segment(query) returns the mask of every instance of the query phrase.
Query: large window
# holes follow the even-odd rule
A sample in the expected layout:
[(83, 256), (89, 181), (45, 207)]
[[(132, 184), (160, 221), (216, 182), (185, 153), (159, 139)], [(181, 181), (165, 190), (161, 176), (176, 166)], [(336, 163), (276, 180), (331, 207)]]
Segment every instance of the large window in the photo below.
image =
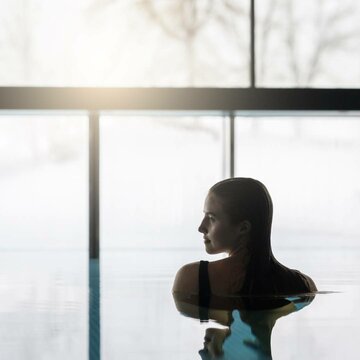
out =
[(360, 41), (358, 24), (360, 19), (360, 3), (355, 0), (335, 0), (319, 1), (305, 0), (301, 1), (289, 0), (282, 1), (270, 0), (256, 0), (256, 34), (257, 86), (278, 87), (359, 87), (360, 73), (359, 55), (360, 51)]
[[(360, 152), (359, 89), (360, 74), (358, 25), (360, 7), (355, 0), (304, 1), (286, 0), (62, 0), (1, 0), (0, 5), (0, 233), (0, 337), (5, 358), (48, 359), (141, 359), (194, 359), (204, 338), (204, 322), (188, 327), (187, 319), (178, 315), (171, 294), (172, 281), (179, 266), (202, 259), (217, 260), (204, 252), (202, 237), (197, 231), (207, 190), (214, 183), (230, 175), (257, 178), (268, 187), (274, 203), (272, 242), (277, 259), (312, 276), (321, 291), (339, 291), (333, 298), (317, 296), (312, 309), (275, 330), (275, 353), (284, 358), (320, 353), (332, 356), (358, 348), (354, 337), (338, 335), (358, 326), (359, 271), (358, 218), (360, 207)], [(282, 347), (291, 332), (295, 346)], [(337, 331), (340, 321), (345, 331)]]
[(0, 321), (1, 357), (9, 359), (82, 359), (87, 357), (87, 320), (88, 288), (87, 270), (88, 256), (88, 197), (87, 134), (86, 118), (82, 116), (10, 114), (0, 116), (0, 292), (1, 304)]
[(197, 228), (202, 215), (203, 203), (207, 189), (215, 182), (222, 178), (223, 132), (222, 119), (218, 117), (187, 117), (179, 116), (139, 117), (103, 116), (101, 120), (100, 134), (101, 156), (101, 242), (102, 248), (201, 248), (202, 244), (197, 235)]
[(5, 0), (0, 3), (0, 85), (33, 86), (247, 86), (249, 82), (248, 70), (249, 64), (249, 4), (248, 0), (225, 1), (199, 0), (189, 1), (176, 0), (168, 1), (149, 0), (139, 1), (122, 1), (90, 0), (53, 2), (37, 0)]
[(0, 117), (0, 196), (1, 200), (0, 213), (0, 227), (1, 239), (0, 248), (6, 250), (33, 249), (87, 249), (88, 225), (87, 213), (88, 205), (87, 122), (86, 117), (81, 116), (37, 115), (5, 115)]
[[(166, 86), (246, 87), (250, 85), (250, 0), (180, 0), (164, 1), (160, 0), (124, 1), (89, 0), (52, 2), (41, 0), (3, 0), (0, 5), (0, 85), (7, 86)], [(296, 1), (255, 0), (255, 29), (256, 85), (270, 87), (359, 87), (360, 69), (358, 58), (360, 49), (358, 24), (360, 17), (360, 6), (356, 0)]]
[(258, 178), (266, 184), (273, 199), (274, 207), (273, 242), (276, 247), (317, 247), (356, 246), (360, 234), (357, 215), (360, 210), (360, 168), (358, 160), (360, 153), (360, 122), (354, 117), (323, 117), (237, 118), (236, 127), (236, 175)]

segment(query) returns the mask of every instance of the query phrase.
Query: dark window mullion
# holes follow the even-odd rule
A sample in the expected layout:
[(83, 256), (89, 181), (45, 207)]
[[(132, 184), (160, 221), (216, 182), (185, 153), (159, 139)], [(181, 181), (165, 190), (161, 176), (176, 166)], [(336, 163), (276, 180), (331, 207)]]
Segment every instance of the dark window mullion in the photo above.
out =
[(250, 0), (250, 88), (254, 88), (256, 84), (255, 69), (255, 63), (256, 65), (255, 58), (256, 60), (255, 53), (255, 0)]

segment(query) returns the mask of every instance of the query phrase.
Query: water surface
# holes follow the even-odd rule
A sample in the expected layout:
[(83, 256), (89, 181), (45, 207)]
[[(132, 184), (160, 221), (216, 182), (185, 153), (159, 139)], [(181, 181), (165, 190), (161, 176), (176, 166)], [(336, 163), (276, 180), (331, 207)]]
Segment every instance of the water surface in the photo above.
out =
[[(124, 250), (102, 251), (100, 262), (92, 262), (89, 269), (86, 251), (1, 251), (0, 256), (0, 326), (1, 358), (18, 360), (47, 359), (182, 359), (201, 359), (207, 328), (226, 329), (226, 325), (213, 319), (206, 322), (179, 312), (175, 305), (171, 290), (174, 274), (182, 264), (204, 258), (202, 252), (191, 250)], [(360, 250), (356, 248), (335, 249), (283, 249), (275, 252), (279, 260), (312, 276), (321, 292), (310, 303), (299, 311), (294, 311), (277, 319), (271, 334), (271, 351), (273, 359), (353, 359), (357, 357), (357, 350), (360, 339), (360, 284)], [(234, 312), (235, 325), (241, 320), (241, 314)], [(236, 341), (231, 344), (236, 347)]]

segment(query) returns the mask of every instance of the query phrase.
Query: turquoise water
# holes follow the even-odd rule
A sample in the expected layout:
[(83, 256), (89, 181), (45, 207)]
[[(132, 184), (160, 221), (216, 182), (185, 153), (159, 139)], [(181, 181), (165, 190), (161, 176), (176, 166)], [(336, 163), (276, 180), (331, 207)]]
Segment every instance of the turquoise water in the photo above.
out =
[[(248, 343), (246, 349), (256, 346), (247, 340), (242, 329), (247, 327), (240, 321), (244, 315), (235, 311), (232, 315), (233, 322), (228, 326), (215, 319), (204, 322), (179, 312), (175, 305), (171, 292), (173, 277), (177, 269), (184, 263), (202, 258), (202, 252), (187, 250), (136, 250), (103, 251), (100, 263), (94, 261), (89, 265), (86, 251), (9, 251), (0, 253), (0, 345), (1, 359), (137, 359), (193, 359), (210, 358), (204, 352), (204, 336), (215, 328), (217, 333), (232, 327), (232, 337), (227, 337), (224, 343), (225, 348), (231, 348), (236, 357), (246, 358), (241, 347)], [(330, 250), (320, 249), (283, 249), (275, 252), (279, 260), (312, 276), (321, 292), (308, 304), (299, 311), (292, 311), (278, 318), (273, 326), (270, 342), (271, 351), (273, 359), (353, 359), (357, 357), (357, 350), (360, 337), (360, 309), (360, 248), (335, 248)]]

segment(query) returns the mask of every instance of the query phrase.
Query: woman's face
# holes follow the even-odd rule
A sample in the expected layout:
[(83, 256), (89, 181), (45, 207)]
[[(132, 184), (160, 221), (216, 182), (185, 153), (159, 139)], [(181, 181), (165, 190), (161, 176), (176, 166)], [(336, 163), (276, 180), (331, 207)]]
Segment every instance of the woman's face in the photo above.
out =
[(232, 253), (242, 244), (239, 243), (240, 229), (239, 225), (231, 223), (229, 217), (224, 211), (221, 201), (216, 195), (210, 192), (206, 198), (204, 208), (204, 217), (198, 229), (204, 236), (203, 236), (206, 252), (210, 254), (215, 254), (223, 252)]

